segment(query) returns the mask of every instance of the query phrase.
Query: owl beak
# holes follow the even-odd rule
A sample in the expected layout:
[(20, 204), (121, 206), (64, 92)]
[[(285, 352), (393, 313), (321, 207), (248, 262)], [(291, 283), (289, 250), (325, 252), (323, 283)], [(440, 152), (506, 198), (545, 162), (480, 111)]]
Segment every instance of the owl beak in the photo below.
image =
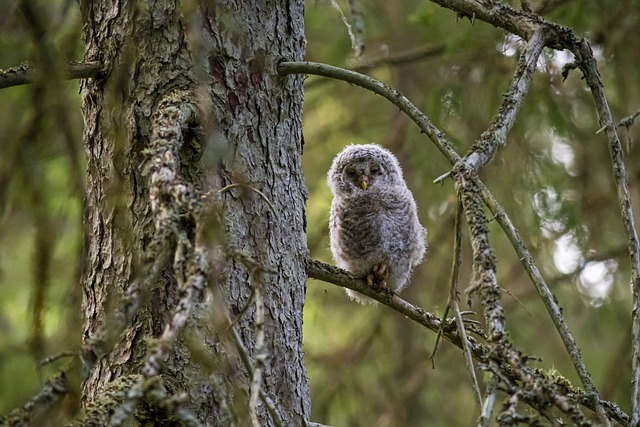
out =
[(368, 186), (368, 184), (367, 179), (365, 175), (361, 175), (359, 178), (359, 183), (362, 190), (366, 190)]

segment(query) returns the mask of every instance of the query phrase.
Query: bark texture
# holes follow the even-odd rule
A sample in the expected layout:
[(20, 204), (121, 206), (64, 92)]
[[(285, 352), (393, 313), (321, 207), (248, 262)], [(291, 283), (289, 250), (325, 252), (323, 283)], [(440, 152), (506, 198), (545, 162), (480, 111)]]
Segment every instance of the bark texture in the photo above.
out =
[(302, 312), (306, 277), (305, 262), (307, 255), (304, 209), (306, 193), (301, 164), (302, 144), (301, 128), (303, 95), (302, 76), (278, 77), (277, 66), (279, 62), (303, 58), (304, 42), (303, 1), (275, 1), (257, 2), (245, 0), (240, 2), (224, 1), (210, 2), (204, 7), (205, 31), (202, 36), (206, 50), (204, 57), (212, 83), (211, 152), (223, 151), (219, 180), (223, 186), (241, 184), (240, 188), (222, 193), (229, 249), (235, 257), (248, 255), (263, 274), (253, 281), (247, 263), (233, 261), (228, 265), (225, 294), (232, 317), (240, 316), (238, 331), (251, 356), (256, 357), (253, 351), (255, 335), (253, 306), (241, 314), (249, 302), (253, 286), (260, 286), (265, 306), (266, 364), (264, 372), (264, 390), (274, 399), (276, 407), (284, 407), (283, 425), (298, 425), (310, 415), (309, 394), (301, 349), (302, 337)]
[[(278, 78), (276, 67), (281, 60), (301, 60), (304, 52), (303, 1), (278, 1), (202, 2), (198, 8), (170, 0), (152, 2), (80, 1), (84, 22), (85, 60), (105, 64), (105, 78), (83, 81), (82, 91), (85, 126), (84, 140), (88, 166), (85, 205), (85, 264), (83, 270), (83, 359), (89, 371), (83, 385), (83, 404), (99, 412), (101, 393), (128, 384), (139, 384), (153, 349), (153, 340), (161, 336), (184, 293), (179, 289), (180, 273), (176, 269), (180, 237), (196, 245), (196, 231), (208, 225), (188, 210), (169, 220), (171, 233), (161, 234), (152, 203), (166, 203), (165, 195), (150, 191), (147, 163), (153, 140), (158, 138), (157, 115), (166, 99), (177, 102), (174, 93), (193, 95), (184, 102), (199, 106), (200, 131), (184, 131), (177, 170), (186, 187), (216, 193), (225, 185), (239, 184), (220, 193), (224, 257), (213, 273), (221, 282), (211, 284), (211, 295), (224, 295), (224, 304), (208, 304), (203, 298), (186, 325), (192, 335), (181, 334), (166, 353), (159, 381), (168, 397), (180, 395), (183, 409), (206, 425), (228, 425), (230, 412), (238, 424), (244, 424), (251, 374), (233, 353), (206, 309), (214, 307), (232, 319), (246, 353), (263, 366), (262, 392), (272, 401), (284, 425), (302, 425), (309, 417), (309, 395), (302, 355), (302, 309), (304, 300), (306, 245), (304, 215), (306, 191), (301, 170), (302, 77)], [(175, 421), (172, 413), (140, 398), (139, 392), (134, 410), (122, 409), (138, 424), (150, 422), (159, 425)], [(254, 350), (256, 339), (255, 311), (251, 298), (254, 287), (260, 287), (264, 310), (265, 347)], [(257, 412), (263, 425), (271, 425), (274, 421), (260, 402)], [(203, 189), (201, 169), (214, 178)], [(118, 403), (125, 408), (127, 398), (120, 393)], [(207, 155), (199, 161), (206, 146)]]

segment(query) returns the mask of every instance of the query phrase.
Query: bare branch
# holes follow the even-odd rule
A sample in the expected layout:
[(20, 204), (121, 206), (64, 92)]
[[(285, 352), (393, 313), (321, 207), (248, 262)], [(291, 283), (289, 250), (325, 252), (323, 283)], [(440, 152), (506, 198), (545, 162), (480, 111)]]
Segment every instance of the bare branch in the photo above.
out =
[[(227, 315), (228, 320), (233, 340), (236, 347), (240, 355), (240, 359), (250, 375), (253, 377), (254, 369), (254, 364), (249, 355), (237, 331), (236, 331)], [(273, 401), (261, 387), (259, 391), (261, 398), (265, 404), (270, 415), (276, 427), (282, 427), (283, 425)]]
[(463, 351), (465, 358), (465, 363), (471, 379), (475, 395), (478, 400), (479, 408), (483, 408), (483, 403), (480, 389), (473, 364), (472, 355), (461, 312), (458, 303), (458, 293), (457, 288), (459, 273), (461, 262), (461, 254), (462, 246), (461, 242), (462, 236), (462, 225), (463, 209), (460, 201), (458, 199), (455, 223), (454, 240), (454, 252), (450, 285), (450, 289), (449, 302), (452, 307), (460, 339), (464, 345)]
[(605, 128), (605, 134), (607, 138), (617, 192), (619, 200), (622, 220), (627, 242), (631, 265), (631, 282), (633, 294), (632, 323), (633, 339), (632, 374), (632, 422), (635, 426), (640, 423), (640, 243), (635, 226), (633, 210), (627, 174), (624, 162), (624, 155), (621, 143), (616, 132), (616, 127), (604, 93), (603, 85), (596, 64), (590, 44), (584, 39), (574, 49), (573, 53), (578, 59), (579, 66), (591, 91), (595, 103), (600, 125)]
[[(0, 70), (0, 89), (26, 84), (30, 84), (37, 80), (40, 70), (26, 65), (23, 65), (5, 70)], [(67, 66), (67, 71), (65, 79), (69, 80), (87, 78), (95, 78), (102, 72), (103, 66), (100, 62), (94, 61), (93, 62), (77, 63), (72, 63)]]
[(68, 384), (67, 375), (63, 372), (48, 380), (41, 390), (23, 406), (14, 410), (5, 416), (0, 417), (0, 425), (20, 427), (25, 427), (33, 425), (40, 425), (47, 413), (67, 395), (68, 389)]
[(262, 376), (267, 355), (264, 343), (265, 339), (264, 324), (265, 320), (264, 315), (264, 305), (261, 293), (261, 284), (258, 280), (254, 280), (254, 298), (256, 310), (255, 313), (255, 330), (256, 338), (254, 350), (255, 350), (254, 365), (250, 387), (249, 410), (250, 417), (253, 427), (260, 427), (261, 425), (258, 416), (257, 408), (261, 390), (262, 382)]
[(545, 45), (545, 37), (542, 31), (536, 31), (528, 42), (520, 57), (512, 82), (505, 96), (498, 113), (493, 119), (488, 128), (482, 135), (479, 142), (474, 145), (462, 161), (472, 168), (477, 172), (493, 158), (499, 147), (505, 145), (507, 135), (514, 124), (518, 113), (523, 103), (531, 83), (538, 59)]

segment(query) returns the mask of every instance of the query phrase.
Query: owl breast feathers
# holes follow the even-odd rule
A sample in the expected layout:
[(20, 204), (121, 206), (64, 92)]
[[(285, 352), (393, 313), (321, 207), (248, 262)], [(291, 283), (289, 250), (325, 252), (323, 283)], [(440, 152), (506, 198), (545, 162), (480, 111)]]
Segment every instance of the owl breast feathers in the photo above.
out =
[[(397, 292), (406, 286), (413, 268), (422, 261), (426, 250), (426, 229), (419, 224), (415, 201), (403, 178), (398, 161), (390, 151), (376, 144), (347, 146), (336, 156), (328, 173), (328, 183), (334, 196), (330, 213), (330, 248), (337, 265), (359, 277), (365, 277), (370, 284), (385, 286)], [(346, 290), (350, 297), (361, 303), (374, 301), (350, 290)]]

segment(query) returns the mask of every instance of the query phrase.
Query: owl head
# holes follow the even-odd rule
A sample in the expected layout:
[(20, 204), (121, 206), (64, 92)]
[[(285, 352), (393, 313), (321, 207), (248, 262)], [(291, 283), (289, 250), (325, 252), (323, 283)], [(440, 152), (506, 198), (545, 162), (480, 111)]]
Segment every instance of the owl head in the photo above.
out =
[(333, 194), (350, 194), (371, 191), (385, 187), (400, 185), (404, 183), (400, 166), (395, 156), (388, 150), (376, 144), (368, 144), (364, 145), (351, 145), (344, 148), (334, 159), (328, 174), (327, 180)]

